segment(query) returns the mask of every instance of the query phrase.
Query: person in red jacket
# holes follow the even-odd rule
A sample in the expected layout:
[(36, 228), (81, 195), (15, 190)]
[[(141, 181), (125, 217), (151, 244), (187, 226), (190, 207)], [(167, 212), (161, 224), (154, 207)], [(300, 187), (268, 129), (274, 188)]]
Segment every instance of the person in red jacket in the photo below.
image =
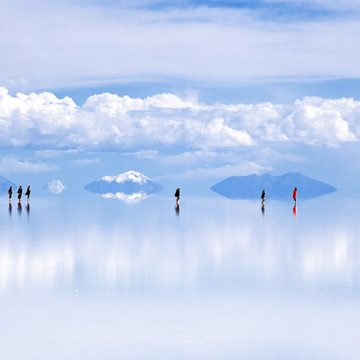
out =
[(298, 191), (296, 187), (295, 187), (293, 191), (293, 199), (296, 203), (297, 199), (297, 191)]

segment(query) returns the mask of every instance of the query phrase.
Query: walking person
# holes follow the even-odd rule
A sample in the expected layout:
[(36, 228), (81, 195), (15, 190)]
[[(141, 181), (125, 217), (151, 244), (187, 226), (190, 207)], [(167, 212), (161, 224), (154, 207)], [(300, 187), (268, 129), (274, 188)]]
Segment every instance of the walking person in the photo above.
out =
[(180, 188), (177, 188), (175, 192), (175, 195), (174, 195), (176, 199), (176, 207), (179, 207), (180, 193)]
[(293, 199), (296, 204), (297, 198), (297, 193), (298, 191), (296, 186), (293, 191)]
[(22, 186), (20, 185), (17, 191), (18, 197), (18, 202), (21, 203), (21, 199), (23, 190), (22, 191)]
[(261, 195), (262, 205), (263, 207), (265, 200), (265, 190), (263, 190)]
[(28, 185), (27, 188), (26, 193), (25, 191), (25, 195), (27, 196), (27, 203), (29, 203), (29, 199), (31, 192), (30, 185)]
[(8, 190), (8, 193), (9, 203), (11, 203), (12, 196), (13, 192), (12, 187), (11, 185)]

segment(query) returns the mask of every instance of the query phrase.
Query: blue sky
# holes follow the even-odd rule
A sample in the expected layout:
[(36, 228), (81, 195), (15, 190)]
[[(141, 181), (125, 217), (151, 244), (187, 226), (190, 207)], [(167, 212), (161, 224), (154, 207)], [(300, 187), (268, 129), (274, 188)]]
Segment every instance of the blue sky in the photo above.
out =
[[(200, 183), (208, 185), (227, 176), (252, 173), (300, 171), (327, 181), (350, 192), (358, 175), (349, 152), (358, 153), (360, 102), (359, 84), (360, 74), (360, 20), (359, 1), (296, 0), (230, 1), (82, 1), (53, 0), (43, 1), (4, 0), (2, 4), (3, 21), (0, 30), (0, 132), (1, 144), (0, 173), (20, 183), (25, 176), (40, 187), (52, 179), (65, 179), (75, 190), (94, 178), (135, 168), (169, 184), (169, 188), (182, 181), (197, 191)], [(332, 161), (346, 168), (341, 175), (330, 170)]]

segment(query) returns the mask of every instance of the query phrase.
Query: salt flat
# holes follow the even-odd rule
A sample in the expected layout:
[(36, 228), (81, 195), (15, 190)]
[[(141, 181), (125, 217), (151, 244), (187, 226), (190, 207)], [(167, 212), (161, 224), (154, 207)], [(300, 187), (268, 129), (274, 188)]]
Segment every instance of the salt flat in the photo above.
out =
[(295, 215), (292, 202), (267, 202), (263, 214), (260, 202), (227, 200), (219, 197), (182, 199), (179, 215), (174, 210), (174, 199), (154, 196), (142, 202), (130, 205), (116, 200), (85, 196), (75, 200), (56, 198), (33, 199), (29, 210), (24, 203), (21, 212), (14, 201), (11, 214), (5, 201), (1, 201), (0, 214), (1, 237), (0, 244), (0, 352), (4, 359), (314, 359), (358, 359), (360, 355), (360, 336), (357, 330), (360, 318), (360, 286), (359, 206), (354, 202), (330, 196), (298, 203)]

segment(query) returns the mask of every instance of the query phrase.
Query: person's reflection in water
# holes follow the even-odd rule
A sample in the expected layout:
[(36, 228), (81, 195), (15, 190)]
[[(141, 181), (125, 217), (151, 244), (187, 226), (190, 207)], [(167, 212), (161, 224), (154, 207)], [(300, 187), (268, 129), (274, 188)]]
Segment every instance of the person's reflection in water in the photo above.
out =
[(297, 214), (297, 207), (295, 203), (292, 210), (294, 218), (296, 218)]
[(11, 217), (12, 213), (12, 205), (10, 201), (8, 208), (9, 217)]
[(31, 204), (27, 203), (26, 207), (26, 211), (28, 218), (30, 215), (30, 205)]
[(22, 210), (22, 206), (21, 202), (18, 202), (18, 207), (17, 208), (19, 216), (20, 214), (21, 216)]
[(266, 204), (262, 203), (261, 208), (262, 215), (265, 216), (265, 205)]
[(175, 212), (178, 217), (180, 214), (180, 207), (178, 203), (175, 205)]

